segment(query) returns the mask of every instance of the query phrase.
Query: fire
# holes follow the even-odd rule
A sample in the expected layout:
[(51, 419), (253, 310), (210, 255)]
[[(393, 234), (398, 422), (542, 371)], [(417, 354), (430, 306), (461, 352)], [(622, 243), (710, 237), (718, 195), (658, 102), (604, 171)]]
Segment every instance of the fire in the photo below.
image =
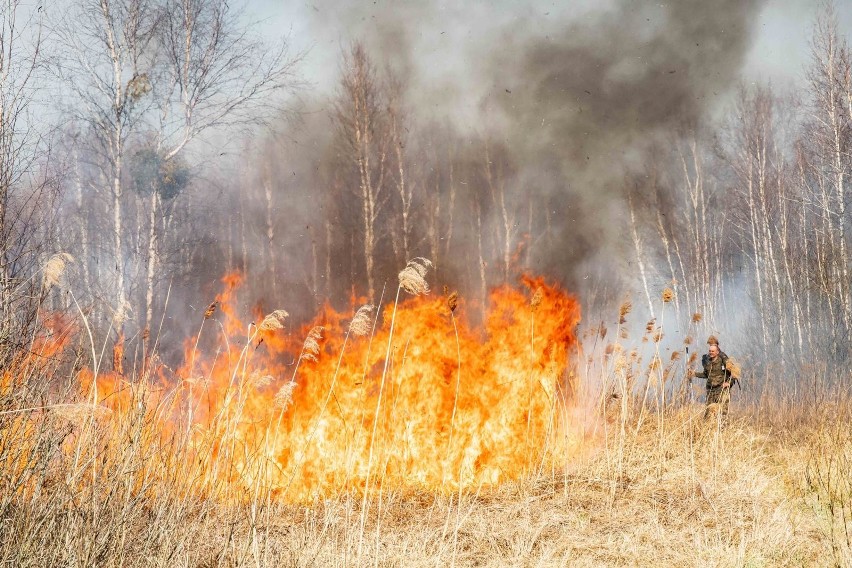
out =
[[(278, 325), (261, 325), (261, 313), (253, 324), (242, 322), (234, 305), (243, 280), (238, 274), (224, 277), (225, 291), (217, 297), (218, 312), (208, 309), (199, 336), (186, 341), (185, 364), (170, 378), (161, 375), (150, 390), (172, 400), (170, 431), (185, 431), (201, 460), (229, 487), (265, 487), (282, 500), (299, 501), (344, 491), (403, 490), (451, 491), (461, 487), (487, 486), (518, 478), (562, 459), (572, 442), (564, 420), (569, 356), (580, 315), (578, 303), (572, 296), (541, 278), (524, 277), (522, 290), (505, 286), (492, 291), (484, 324), (477, 330), (464, 319), (464, 298), (428, 295), (389, 304), (379, 314), (362, 308), (358, 317), (370, 314), (371, 332), (360, 336), (351, 322), (355, 312), (340, 313), (328, 306), (296, 334), (289, 334)], [(118, 377), (99, 377), (98, 398), (115, 410), (128, 410), (128, 391)], [(212, 353), (198, 345), (219, 344)], [(284, 321), (286, 312), (275, 313), (276, 322)]]

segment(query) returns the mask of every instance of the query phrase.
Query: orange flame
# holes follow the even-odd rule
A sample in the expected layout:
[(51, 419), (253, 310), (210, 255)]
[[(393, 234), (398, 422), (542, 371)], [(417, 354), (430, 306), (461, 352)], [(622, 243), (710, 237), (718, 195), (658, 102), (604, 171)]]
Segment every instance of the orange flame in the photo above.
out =
[[(572, 296), (541, 278), (523, 277), (524, 290), (504, 286), (491, 292), (484, 331), (477, 331), (456, 315), (464, 309), (451, 312), (444, 297), (418, 297), (385, 308), (373, 333), (359, 338), (348, 331), (352, 314), (339, 313), (328, 306), (294, 339), (283, 330), (261, 330), (238, 319), (234, 301), (243, 279), (238, 274), (224, 277), (225, 291), (216, 298), (221, 310), (203, 324), (199, 335), (186, 342), (186, 364), (176, 372), (180, 383), (160, 378), (160, 389), (181, 402), (174, 404), (198, 448), (210, 447), (203, 459), (228, 464), (224, 480), (230, 486), (262, 485), (284, 500), (299, 501), (349, 490), (443, 490), (490, 485), (518, 478), (562, 456), (572, 442), (563, 422), (569, 351), (580, 316), (579, 304)], [(98, 378), (99, 399), (115, 410), (127, 407), (127, 396), (119, 392), (120, 377), (103, 376)], [(198, 346), (219, 337), (216, 355), (201, 355)], [(302, 341), (309, 336), (315, 342), (303, 347)]]

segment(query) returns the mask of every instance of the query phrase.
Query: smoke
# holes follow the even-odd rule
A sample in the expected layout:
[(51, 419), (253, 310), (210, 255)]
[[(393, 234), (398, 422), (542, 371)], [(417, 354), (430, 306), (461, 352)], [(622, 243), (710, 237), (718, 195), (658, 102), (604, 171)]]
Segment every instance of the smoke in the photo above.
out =
[(594, 235), (593, 246), (564, 248), (543, 261), (547, 267), (574, 266), (585, 272), (588, 263), (597, 264), (618, 256), (616, 249), (624, 223), (625, 179), (643, 170), (643, 160), (652, 146), (674, 137), (680, 127), (701, 128), (738, 80), (751, 41), (752, 27), (762, 2), (727, 0), (721, 2), (683, 1), (664, 4), (621, 0), (610, 10), (596, 14), (592, 20), (567, 24), (557, 34), (527, 38), (517, 42), (517, 58), (490, 61), (491, 75), (501, 81), (492, 92), (493, 103), (505, 117), (510, 144), (522, 163), (535, 172), (544, 172), (536, 185), (557, 196), (562, 206), (575, 208), (561, 217), (571, 222), (559, 227), (560, 238), (567, 243), (589, 243), (581, 236)]
[(353, 40), (363, 41), (373, 54), (409, 82), (409, 102), (416, 112), (448, 117), (458, 127), (504, 139), (518, 166), (510, 191), (518, 208), (531, 198), (546, 209), (558, 244), (535, 260), (536, 267), (576, 284), (590, 267), (607, 258), (618, 257), (617, 227), (624, 227), (625, 178), (640, 172), (647, 149), (671, 136), (683, 125), (698, 129), (717, 110), (739, 78), (763, 0), (687, 0), (665, 3), (648, 0), (618, 0), (603, 8), (580, 4), (559, 10), (549, 3), (468, 5), (463, 7), (424, 2), (398, 2), (367, 8), (362, 4), (327, 1), (313, 4), (319, 30), (334, 34), (340, 45)]
[(521, 43), (521, 52), (505, 73), (506, 61), (491, 61), (493, 76), (505, 77), (506, 89), (496, 92), (497, 105), (507, 114), (513, 147), (526, 149), (526, 159), (545, 153), (558, 156), (574, 181), (606, 180), (640, 155), (640, 150), (650, 141), (684, 123), (695, 124), (704, 120), (715, 104), (737, 80), (751, 40), (751, 27), (760, 5), (757, 1), (724, 0), (720, 2), (682, 1), (662, 5), (651, 1), (620, 1), (614, 10), (599, 14), (592, 23), (569, 23), (558, 36), (534, 37)]

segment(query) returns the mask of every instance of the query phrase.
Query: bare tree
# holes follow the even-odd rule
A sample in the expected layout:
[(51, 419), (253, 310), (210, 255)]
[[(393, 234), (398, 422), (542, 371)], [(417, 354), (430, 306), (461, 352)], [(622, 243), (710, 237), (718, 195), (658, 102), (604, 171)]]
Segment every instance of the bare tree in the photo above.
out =
[(515, 244), (518, 231), (517, 213), (512, 206), (508, 195), (507, 180), (511, 175), (508, 157), (503, 147), (493, 148), (487, 141), (484, 148), (484, 177), (496, 210), (499, 215), (499, 223), (497, 232), (503, 269), (503, 282), (508, 282), (510, 275), (512, 248)]
[(410, 165), (407, 157), (408, 135), (409, 127), (402, 105), (404, 86), (401, 80), (389, 72), (387, 113), (390, 141), (396, 162), (393, 174), (393, 182), (398, 200), (400, 223), (400, 231), (399, 244), (394, 246), (395, 250), (402, 247), (398, 254), (397, 263), (401, 265), (413, 256), (411, 252), (412, 244), (412, 205), (418, 180), (409, 174)]
[(38, 278), (39, 261), (43, 261), (42, 248), (52, 225), (53, 201), (56, 194), (54, 180), (46, 169), (51, 154), (46, 135), (51, 127), (43, 118), (36, 120), (36, 96), (43, 84), (42, 22), (40, 12), (31, 12), (29, 16), (20, 17), (25, 12), (17, 0), (11, 0), (0, 4), (0, 315), (0, 358), (9, 355), (8, 346), (14, 347), (33, 322), (35, 310), (45, 298), (40, 287), (42, 279)]
[[(209, 130), (257, 127), (283, 112), (283, 95), (292, 93), (298, 85), (296, 69), (303, 54), (291, 54), (285, 40), (276, 45), (269, 45), (250, 33), (252, 24), (241, 19), (243, 14), (232, 9), (226, 0), (183, 0), (161, 4), (161, 21), (156, 31), (158, 44), (162, 47), (152, 86), (159, 119), (155, 148), (166, 164), (179, 156), (190, 142)], [(152, 231), (148, 247), (146, 284), (145, 331), (149, 330), (152, 322), (154, 277), (158, 263), (157, 237)], [(264, 180), (264, 186), (267, 203), (267, 246), (274, 278), (274, 254), (271, 248), (274, 232), (271, 217), (271, 180)], [(153, 192), (150, 207), (151, 224), (158, 217), (158, 197)], [(166, 171), (177, 171), (178, 168), (166, 166)]]
[(811, 87), (813, 119), (810, 124), (807, 137), (814, 146), (815, 152), (822, 158), (817, 165), (820, 185), (824, 191), (822, 206), (826, 225), (836, 256), (836, 262), (831, 262), (834, 293), (839, 299), (844, 324), (847, 331), (852, 325), (852, 288), (849, 281), (849, 260), (847, 228), (848, 179), (850, 172), (849, 154), (852, 149), (852, 103), (852, 79), (848, 79), (852, 71), (852, 61), (847, 44), (839, 35), (837, 29), (837, 18), (832, 6), (828, 4), (818, 20), (813, 40), (812, 64), (809, 76)]
[(377, 224), (386, 198), (385, 191), (389, 139), (381, 99), (382, 95), (378, 84), (374, 67), (363, 45), (355, 42), (349, 52), (345, 54), (340, 96), (336, 103), (334, 117), (351, 162), (356, 168), (362, 220), (364, 262), (368, 288), (368, 297), (371, 302), (375, 296), (374, 257), (378, 239)]
[(166, 161), (181, 152), (188, 143), (210, 128), (254, 127), (281, 114), (283, 109), (281, 96), (291, 93), (299, 85), (296, 70), (303, 54), (291, 54), (287, 41), (271, 46), (251, 33), (253, 22), (246, 22), (240, 12), (232, 9), (226, 0), (181, 0), (162, 3), (162, 22), (157, 37), (163, 49), (163, 65), (153, 86), (160, 113), (160, 127), (158, 132)]
[[(186, 176), (185, 162), (175, 162), (193, 140), (213, 129), (243, 129), (263, 123), (283, 110), (283, 96), (296, 86), (295, 68), (300, 56), (290, 56), (286, 42), (271, 47), (252, 35), (250, 23), (223, 0), (182, 0), (176, 3), (157, 0), (85, 0), (56, 28), (65, 53), (55, 68), (73, 90), (73, 115), (89, 127), (102, 177), (112, 196), (112, 230), (115, 267), (117, 354), (123, 341), (123, 323), (129, 307), (126, 259), (131, 247), (144, 261), (144, 325), (145, 353), (154, 310), (154, 290), (160, 263), (161, 247), (167, 242), (168, 208), (164, 207), (180, 184), (176, 184), (175, 175)], [(132, 231), (124, 217), (124, 189), (129, 147), (155, 166), (142, 196), (147, 202), (135, 205), (148, 231)], [(132, 247), (127, 239), (137, 235)]]
[(62, 47), (55, 70), (72, 92), (71, 111), (79, 122), (87, 125), (91, 134), (92, 150), (98, 156), (105, 190), (111, 194), (112, 231), (115, 291), (114, 322), (117, 334), (113, 358), (117, 372), (122, 370), (124, 324), (130, 308), (128, 298), (125, 269), (124, 220), (122, 205), (124, 192), (123, 180), (127, 143), (149, 105), (146, 96), (150, 90), (150, 80), (145, 68), (148, 64), (145, 58), (159, 17), (157, 8), (151, 0), (86, 0), (75, 4), (64, 20), (55, 29)]

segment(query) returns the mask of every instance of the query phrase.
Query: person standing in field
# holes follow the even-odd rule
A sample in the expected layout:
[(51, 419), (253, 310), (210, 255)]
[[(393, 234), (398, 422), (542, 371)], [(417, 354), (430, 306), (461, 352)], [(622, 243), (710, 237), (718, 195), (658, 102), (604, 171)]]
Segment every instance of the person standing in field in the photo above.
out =
[(706, 379), (707, 396), (704, 417), (707, 418), (719, 412), (723, 420), (727, 418), (730, 399), (730, 391), (732, 386), (738, 379), (735, 366), (726, 354), (720, 350), (719, 343), (716, 337), (711, 335), (708, 339), (708, 353), (702, 356), (702, 370), (693, 373), (695, 377)]

